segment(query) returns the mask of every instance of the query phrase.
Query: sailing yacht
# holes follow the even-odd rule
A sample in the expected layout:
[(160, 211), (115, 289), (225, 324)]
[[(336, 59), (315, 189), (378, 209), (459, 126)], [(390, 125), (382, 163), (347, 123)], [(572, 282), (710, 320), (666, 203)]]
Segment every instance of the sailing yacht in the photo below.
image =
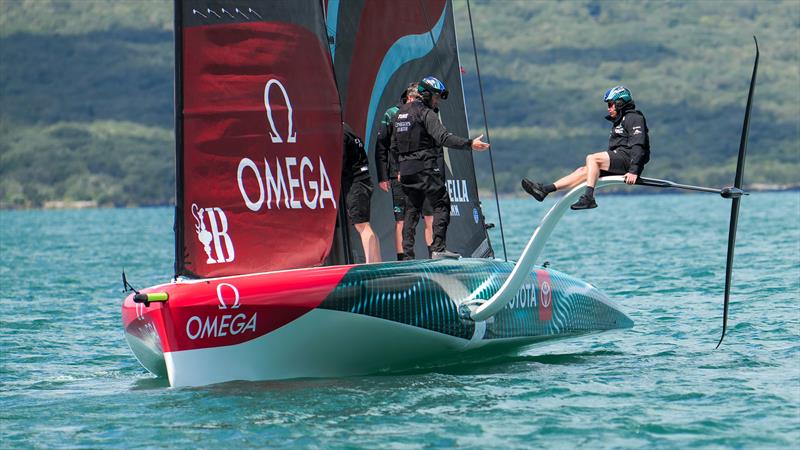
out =
[[(171, 282), (130, 293), (121, 306), (124, 332), (133, 353), (149, 372), (169, 379), (171, 386), (194, 386), (237, 380), (268, 380), (305, 377), (334, 377), (373, 373), (452, 361), (469, 361), (479, 352), (511, 352), (543, 342), (633, 326), (632, 320), (591, 284), (534, 263), (562, 210), (549, 213), (518, 263), (495, 259), (479, 199), (471, 151), (445, 149), (444, 159), (454, 208), (448, 233), (448, 247), (466, 257), (458, 260), (424, 260), (364, 264), (359, 242), (343, 213), (341, 186), (343, 120), (364, 138), (371, 162), (380, 117), (408, 83), (432, 74), (444, 81), (452, 93), (439, 112), (446, 127), (456, 134), (469, 136), (451, 0), (426, 0), (418, 5), (395, 1), (299, 0), (265, 1), (181, 0), (175, 1), (175, 114), (176, 148), (175, 272)], [(394, 259), (394, 226), (390, 194), (374, 193), (371, 222), (382, 242), (384, 260)], [(428, 254), (421, 235), (417, 255)]]

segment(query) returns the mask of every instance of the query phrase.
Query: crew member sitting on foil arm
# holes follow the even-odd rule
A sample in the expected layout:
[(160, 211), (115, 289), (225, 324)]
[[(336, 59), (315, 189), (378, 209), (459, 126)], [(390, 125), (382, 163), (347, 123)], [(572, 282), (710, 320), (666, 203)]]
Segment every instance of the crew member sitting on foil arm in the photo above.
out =
[[(377, 132), (375, 157), (379, 187), (386, 192), (391, 191), (395, 224), (395, 245), (398, 261), (403, 260), (403, 242), (402, 231), (404, 222), (406, 199), (399, 178), (397, 154), (391, 151), (391, 140), (393, 133), (393, 121), (400, 107), (404, 104), (419, 98), (418, 82), (413, 82), (402, 91), (400, 103), (387, 109), (384, 114)], [(422, 212), (425, 224), (425, 237), (428, 247), (432, 242), (432, 233), (433, 213), (429, 201), (424, 200)]]
[(362, 140), (354, 132), (348, 124), (343, 123), (344, 135), (344, 157), (342, 175), (342, 185), (346, 206), (347, 216), (358, 232), (363, 246), (366, 263), (372, 263), (381, 262), (381, 256), (379, 242), (369, 223), (370, 217), (370, 203), (373, 187), (369, 172), (369, 164)]
[(627, 185), (636, 183), (650, 157), (650, 147), (648, 129), (643, 113), (637, 110), (630, 90), (622, 86), (616, 86), (606, 91), (603, 99), (606, 104), (609, 113), (606, 117), (612, 124), (607, 151), (590, 154), (586, 156), (586, 165), (551, 184), (544, 185), (524, 178), (521, 183), (523, 189), (541, 203), (549, 193), (559, 190), (571, 189), (585, 181), (587, 185), (585, 193), (570, 208), (574, 210), (597, 208), (597, 204), (594, 198), (594, 191), (598, 177), (612, 174), (623, 175)]
[(394, 128), (390, 149), (398, 154), (400, 181), (407, 198), (403, 229), (403, 241), (404, 259), (414, 259), (414, 244), (416, 227), (419, 219), (419, 213), (425, 199), (429, 200), (433, 209), (433, 237), (430, 249), (432, 258), (460, 258), (459, 254), (446, 250), (446, 234), (450, 219), (450, 199), (445, 183), (445, 175), (438, 162), (443, 159), (443, 146), (453, 149), (470, 149), (481, 151), (489, 148), (489, 144), (481, 141), (483, 134), (473, 139), (463, 138), (448, 132), (439, 119), (437, 106), (440, 100), (447, 100), (448, 92), (443, 82), (429, 75), (421, 81), (418, 88), (421, 98), (408, 102), (400, 107), (393, 124)]

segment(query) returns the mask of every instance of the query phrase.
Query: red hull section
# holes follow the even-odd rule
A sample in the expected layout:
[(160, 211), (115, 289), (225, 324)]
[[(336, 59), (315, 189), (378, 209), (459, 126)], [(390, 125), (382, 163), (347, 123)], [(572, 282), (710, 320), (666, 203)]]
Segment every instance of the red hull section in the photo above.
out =
[(122, 314), (124, 327), (127, 333), (144, 341), (152, 341), (156, 335), (161, 352), (168, 352), (224, 346), (239, 344), (267, 334), (295, 320), (318, 306), (338, 284), (351, 266), (326, 267), (168, 284), (147, 289), (142, 293), (165, 292), (169, 295), (168, 303), (151, 303), (147, 306), (133, 302), (133, 294), (123, 302)]

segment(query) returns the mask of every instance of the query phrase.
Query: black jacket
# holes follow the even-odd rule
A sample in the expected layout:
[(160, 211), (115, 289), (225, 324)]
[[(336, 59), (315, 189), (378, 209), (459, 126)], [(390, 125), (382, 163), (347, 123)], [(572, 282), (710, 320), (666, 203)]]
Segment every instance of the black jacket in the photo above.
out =
[(346, 185), (354, 181), (369, 179), (369, 165), (363, 142), (347, 124), (343, 124), (344, 132), (344, 157), (342, 169), (342, 184)]
[(396, 179), (398, 172), (398, 167), (397, 154), (390, 151), (393, 126), (394, 119), (400, 107), (404, 103), (401, 103), (386, 110), (379, 126), (376, 140), (375, 153), (377, 176), (378, 181), (381, 182), (391, 179)]
[(643, 113), (635, 109), (635, 104), (632, 101), (622, 108), (617, 116), (616, 120), (607, 115), (605, 118), (613, 123), (609, 138), (609, 150), (621, 150), (630, 157), (630, 162), (629, 173), (641, 174), (643, 168), (650, 158), (650, 154), (649, 131)]
[(454, 135), (445, 128), (434, 110), (419, 100), (402, 105), (398, 111), (393, 123), (394, 128), (391, 139), (391, 151), (398, 155), (399, 169), (401, 175), (410, 175), (425, 169), (439, 168), (438, 162), (443, 154), (443, 146), (459, 149), (470, 149), (473, 140)]

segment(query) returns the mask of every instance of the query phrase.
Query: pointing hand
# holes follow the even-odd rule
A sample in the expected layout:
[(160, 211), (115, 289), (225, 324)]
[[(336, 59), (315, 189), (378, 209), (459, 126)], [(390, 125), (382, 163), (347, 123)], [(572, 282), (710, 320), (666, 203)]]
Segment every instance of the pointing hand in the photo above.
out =
[(483, 151), (489, 148), (490, 146), (491, 145), (480, 140), (483, 138), (483, 133), (476, 138), (472, 140), (472, 149), (478, 151)]

